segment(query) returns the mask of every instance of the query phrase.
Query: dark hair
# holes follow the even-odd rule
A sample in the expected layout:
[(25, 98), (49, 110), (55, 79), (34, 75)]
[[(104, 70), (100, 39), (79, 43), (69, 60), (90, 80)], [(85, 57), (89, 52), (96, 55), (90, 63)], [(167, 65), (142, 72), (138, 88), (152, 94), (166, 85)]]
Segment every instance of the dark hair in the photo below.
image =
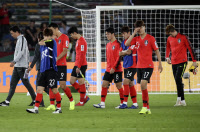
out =
[(43, 35), (46, 36), (53, 36), (53, 31), (51, 29), (47, 28), (45, 30), (44, 28)]
[(43, 40), (44, 39), (43, 34), (43, 32), (39, 32), (38, 37), (39, 41)]
[(62, 20), (61, 23), (62, 23), (66, 26), (67, 25), (66, 21)]
[(21, 33), (21, 31), (19, 27), (18, 26), (14, 26), (10, 28), (10, 31)]
[(137, 20), (134, 24), (135, 28), (143, 26), (145, 26), (144, 21), (142, 20)]
[(166, 32), (167, 36), (170, 32), (174, 32), (175, 31), (175, 27), (171, 24), (170, 24), (166, 26)]
[(121, 28), (121, 33), (127, 32), (126, 33), (130, 32), (130, 28), (127, 26), (125, 26)]
[(58, 28), (58, 24), (54, 23), (52, 23), (48, 26), (49, 28), (52, 27), (55, 29)]
[(105, 31), (112, 34), (114, 33), (114, 28), (110, 27), (105, 30)]
[(35, 20), (31, 20), (29, 21), (35, 23)]
[(40, 30), (44, 30), (43, 27), (43, 26), (45, 23), (48, 28), (48, 23), (47, 22), (43, 22), (42, 24), (41, 22), (40, 29)]
[(75, 32), (78, 33), (78, 31), (77, 27), (74, 26), (70, 27), (70, 29), (68, 31), (69, 36), (70, 34)]

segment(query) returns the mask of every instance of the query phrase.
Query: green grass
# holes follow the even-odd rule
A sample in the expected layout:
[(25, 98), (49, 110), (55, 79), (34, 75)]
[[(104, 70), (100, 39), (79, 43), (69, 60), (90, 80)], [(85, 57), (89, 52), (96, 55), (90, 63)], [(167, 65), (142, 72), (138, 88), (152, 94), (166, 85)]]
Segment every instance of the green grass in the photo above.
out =
[[(142, 104), (141, 98), (141, 94), (138, 95), (138, 99), (139, 109), (134, 110), (126, 109), (122, 110), (113, 108), (119, 105), (119, 95), (108, 95), (106, 101), (106, 109), (98, 109), (93, 107), (92, 104), (100, 102), (100, 96), (90, 96), (91, 100), (83, 107), (78, 107), (73, 111), (68, 111), (69, 104), (68, 100), (66, 96), (62, 96), (62, 108), (63, 114), (52, 114), (52, 111), (46, 111), (43, 107), (39, 108), (39, 114), (31, 114), (26, 112), (26, 108), (33, 108), (26, 106), (31, 102), (31, 98), (23, 93), (16, 93), (13, 97), (9, 107), (0, 107), (0, 132), (63, 132), (61, 131), (70, 132), (127, 132), (131, 131), (144, 132), (158, 132), (156, 131), (163, 132), (163, 131), (170, 132), (184, 132), (186, 131), (191, 132), (200, 131), (200, 95), (185, 95), (186, 99), (187, 107), (172, 107), (175, 103), (176, 99), (176, 95), (150, 95), (150, 106), (152, 115), (139, 115), (138, 112), (140, 111)], [(0, 101), (5, 100), (7, 93), (0, 93)], [(48, 97), (45, 93), (44, 96), (45, 106), (49, 105)], [(75, 100), (78, 102), (79, 98), (79, 94), (75, 93), (73, 95)], [(132, 105), (131, 100), (129, 100), (129, 106)]]

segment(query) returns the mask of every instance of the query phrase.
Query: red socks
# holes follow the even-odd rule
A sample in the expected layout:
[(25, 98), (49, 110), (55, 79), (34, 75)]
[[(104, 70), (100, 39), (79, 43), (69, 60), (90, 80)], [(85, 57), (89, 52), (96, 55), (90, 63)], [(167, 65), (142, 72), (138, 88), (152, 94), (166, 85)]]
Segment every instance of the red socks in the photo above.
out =
[(54, 102), (56, 98), (55, 97), (54, 93), (53, 93), (51, 88), (49, 88), (49, 95), (50, 101), (50, 105), (54, 105)]
[(43, 94), (37, 93), (37, 95), (35, 101), (35, 107), (39, 107), (40, 104), (42, 100)]
[(80, 102), (84, 102), (84, 100), (86, 93), (86, 89), (85, 84), (79, 85), (80, 87)]
[(66, 89), (64, 91), (67, 96), (71, 102), (72, 100), (73, 102), (73, 98), (71, 92), (71, 91), (68, 86), (67, 88), (66, 86)]
[(118, 89), (119, 91), (120, 98), (121, 104), (123, 103), (124, 99), (123, 88)]
[(102, 87), (101, 96), (101, 102), (105, 102), (105, 101), (107, 94), (107, 88), (106, 87)]
[(80, 93), (80, 87), (78, 83), (76, 81), (75, 83), (71, 85)]
[(148, 101), (149, 100), (148, 93), (147, 89), (143, 90), (142, 91), (142, 95), (143, 103), (143, 107), (147, 107)]
[(61, 96), (59, 92), (55, 94), (57, 104), (57, 108), (61, 108)]
[(129, 85), (124, 85), (124, 102), (127, 102), (128, 101), (129, 91)]
[(130, 95), (133, 103), (137, 103), (137, 99), (136, 96), (137, 98), (137, 93), (135, 87), (133, 86), (131, 87), (130, 88)]

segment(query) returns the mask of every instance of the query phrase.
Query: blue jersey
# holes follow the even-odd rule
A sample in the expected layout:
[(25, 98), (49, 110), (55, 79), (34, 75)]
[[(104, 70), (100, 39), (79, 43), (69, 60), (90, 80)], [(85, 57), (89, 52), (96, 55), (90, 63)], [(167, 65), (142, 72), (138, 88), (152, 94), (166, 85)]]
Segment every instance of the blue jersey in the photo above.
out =
[[(128, 55), (127, 55), (123, 57), (123, 66), (124, 68), (128, 68), (132, 66), (133, 64), (133, 58), (132, 54)], [(126, 50), (129, 49), (129, 46), (125, 46), (125, 41), (127, 40), (124, 40), (121, 44), (121, 46), (122, 50)]]
[(57, 45), (55, 40), (53, 39), (51, 40), (49, 40), (45, 41), (45, 44), (47, 45), (41, 45), (40, 48), (41, 56), (41, 60), (40, 71), (41, 73), (47, 71), (45, 70), (54, 69), (56, 72), (57, 70), (56, 60), (57, 56)]

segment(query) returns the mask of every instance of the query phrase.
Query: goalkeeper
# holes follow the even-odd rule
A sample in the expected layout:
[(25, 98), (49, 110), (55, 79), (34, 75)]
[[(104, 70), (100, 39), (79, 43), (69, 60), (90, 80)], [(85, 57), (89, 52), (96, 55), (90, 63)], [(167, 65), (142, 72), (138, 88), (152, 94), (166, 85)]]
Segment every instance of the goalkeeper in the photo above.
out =
[[(196, 58), (192, 48), (190, 42), (186, 36), (182, 34), (177, 32), (172, 24), (166, 26), (166, 34), (169, 35), (170, 35), (167, 40), (166, 51), (166, 59), (168, 64), (172, 64), (172, 67), (173, 73), (177, 88), (177, 100), (175, 105), (173, 106), (186, 106), (186, 102), (185, 102), (183, 86), (184, 86), (182, 82), (182, 77), (185, 71), (187, 64), (187, 48), (189, 51), (193, 61), (193, 65), (195, 68), (197, 67)], [(171, 60), (170, 60), (169, 56), (171, 50)]]

